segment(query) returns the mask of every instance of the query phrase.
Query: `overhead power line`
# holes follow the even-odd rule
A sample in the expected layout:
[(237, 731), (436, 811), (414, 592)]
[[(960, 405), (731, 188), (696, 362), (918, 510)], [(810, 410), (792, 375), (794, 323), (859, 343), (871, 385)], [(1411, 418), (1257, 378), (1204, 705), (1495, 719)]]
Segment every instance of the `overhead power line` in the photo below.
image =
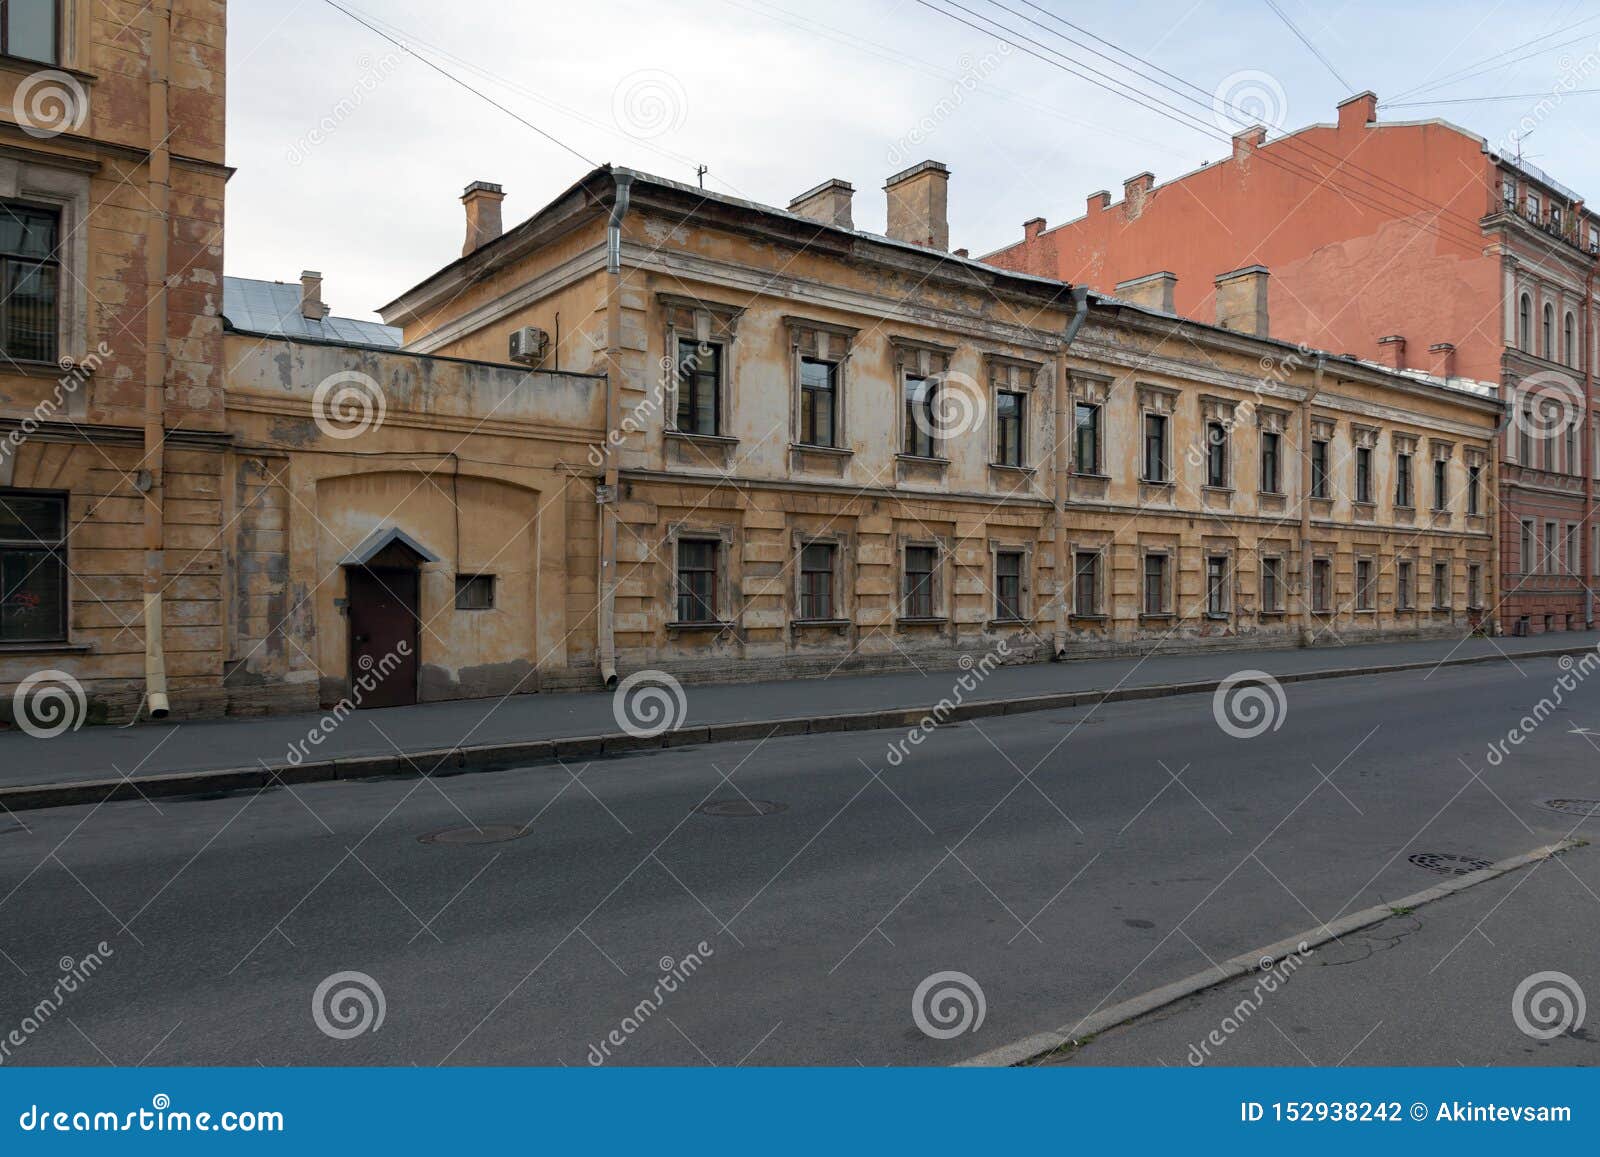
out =
[(1317, 46), (1297, 27), (1291, 19), (1274, 0), (1265, 0), (1266, 4), (1279, 18), (1283, 23), (1324, 66), (1343, 87), (1348, 92), (1353, 92), (1354, 88), (1337, 70), (1331, 62)]

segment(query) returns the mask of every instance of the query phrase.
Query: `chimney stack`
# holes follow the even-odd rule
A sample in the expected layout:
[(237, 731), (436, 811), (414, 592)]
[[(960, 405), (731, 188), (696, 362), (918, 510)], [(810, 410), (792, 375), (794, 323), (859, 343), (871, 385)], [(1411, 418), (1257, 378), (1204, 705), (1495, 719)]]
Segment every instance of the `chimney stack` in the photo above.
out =
[(1168, 271), (1161, 271), (1118, 283), (1115, 287), (1115, 296), (1144, 307), (1155, 309), (1168, 313), (1174, 313), (1176, 275)]
[(1369, 90), (1350, 97), (1337, 105), (1337, 126), (1340, 131), (1350, 128), (1362, 128), (1375, 122), (1377, 118), (1377, 95)]
[(850, 183), (833, 177), (794, 198), (787, 206), (790, 212), (817, 222), (846, 229), (853, 229), (852, 207), (853, 187)]
[(1111, 202), (1111, 196), (1108, 190), (1100, 190), (1089, 195), (1087, 199), (1087, 213), (1107, 210)]
[(1146, 170), (1124, 181), (1124, 212), (1128, 219), (1135, 219), (1140, 216), (1154, 185), (1154, 174)]
[(301, 273), (301, 291), (300, 312), (303, 317), (312, 320), (320, 320), (329, 314), (329, 307), (321, 301), (322, 276), (320, 272), (307, 270)]
[(1389, 335), (1379, 338), (1380, 354), (1380, 361), (1389, 368), (1398, 371), (1407, 369), (1405, 354), (1406, 340), (1402, 335)]
[(504, 197), (503, 186), (483, 181), (475, 181), (466, 187), (461, 199), (465, 207), (466, 233), (462, 253), (463, 257), (502, 234), (502, 220), (501, 203)]
[(892, 239), (943, 251), (948, 249), (949, 240), (948, 217), (948, 168), (941, 161), (925, 160), (888, 178), (884, 187), (887, 194), (888, 210), (887, 235)]
[(1241, 161), (1262, 146), (1265, 142), (1267, 131), (1264, 126), (1257, 124), (1246, 128), (1237, 133), (1233, 134), (1233, 160)]
[(1261, 337), (1269, 337), (1268, 310), (1268, 270), (1259, 264), (1249, 266), (1220, 275), (1215, 280), (1216, 322), (1218, 326)]
[(1456, 376), (1456, 347), (1451, 343), (1445, 342), (1431, 345), (1428, 350), (1433, 359), (1433, 374), (1448, 380)]

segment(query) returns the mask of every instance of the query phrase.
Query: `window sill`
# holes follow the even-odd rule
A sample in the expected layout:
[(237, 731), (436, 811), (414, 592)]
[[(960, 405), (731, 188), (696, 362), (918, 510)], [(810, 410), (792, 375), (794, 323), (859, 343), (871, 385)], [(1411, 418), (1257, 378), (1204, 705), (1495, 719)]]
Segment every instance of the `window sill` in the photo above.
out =
[(1353, 613), (1357, 615), (1376, 615), (1376, 607), (1358, 607), (1353, 609)]
[(694, 443), (703, 443), (709, 445), (732, 446), (737, 444), (739, 440), (735, 437), (717, 434), (706, 434), (667, 428), (664, 433), (669, 437), (683, 440)]
[(852, 620), (845, 618), (829, 618), (825, 619), (794, 619), (790, 621), (790, 628), (800, 630), (809, 628), (842, 630), (852, 625)]
[(1209, 484), (1202, 486), (1202, 492), (1230, 496), (1235, 493), (1234, 488), (1230, 486)]
[(949, 621), (946, 616), (901, 616), (896, 619), (896, 625), (901, 627), (908, 626), (939, 626), (946, 625)]
[(939, 456), (928, 456), (903, 453), (895, 454), (898, 461), (915, 464), (924, 464), (947, 468), (951, 459)]
[(31, 75), (43, 69), (47, 69), (63, 72), (84, 83), (93, 84), (97, 79), (97, 75), (64, 65), (58, 62), (37, 60), (6, 54), (0, 56), (0, 71), (11, 72), (20, 75)]
[(1024, 617), (1019, 616), (1017, 617), (1011, 617), (993, 618), (987, 621), (988, 628), (1011, 627), (1019, 626), (1027, 624), (1030, 620)]
[(1211, 621), (1230, 621), (1232, 617), (1231, 612), (1207, 612), (1204, 616), (1205, 619)]
[(1281, 491), (1263, 490), (1257, 490), (1258, 498), (1268, 498), (1278, 500), (1284, 500), (1287, 496), (1286, 492)]
[(1109, 620), (1109, 616), (1103, 613), (1086, 613), (1074, 612), (1069, 615), (1069, 619), (1074, 620), (1092, 623), (1103, 623)]
[(836, 446), (798, 442), (791, 444), (791, 449), (800, 453), (848, 457), (853, 456), (854, 451), (850, 449)]
[(991, 469), (996, 470), (1031, 476), (1036, 473), (1036, 469), (1030, 466), (991, 462), (989, 465)]
[(1285, 616), (1286, 612), (1280, 609), (1264, 610), (1258, 613), (1258, 618), (1265, 619), (1281, 619)]
[(718, 632), (732, 629), (737, 625), (730, 621), (714, 620), (698, 620), (694, 621), (671, 621), (666, 624), (667, 630), (675, 632), (688, 632), (705, 631)]
[(1175, 487), (1175, 481), (1168, 479), (1154, 479), (1141, 477), (1139, 480), (1141, 485), (1145, 486), (1154, 487), (1166, 488), (1170, 489)]
[(1073, 477), (1106, 481), (1110, 481), (1110, 475), (1097, 471), (1073, 470), (1071, 473)]
[(89, 654), (92, 649), (89, 644), (60, 641), (39, 641), (37, 642), (0, 642), (0, 654), (10, 655), (21, 654)]
[(1146, 612), (1139, 614), (1138, 618), (1142, 622), (1169, 622), (1173, 621), (1175, 617), (1174, 612)]

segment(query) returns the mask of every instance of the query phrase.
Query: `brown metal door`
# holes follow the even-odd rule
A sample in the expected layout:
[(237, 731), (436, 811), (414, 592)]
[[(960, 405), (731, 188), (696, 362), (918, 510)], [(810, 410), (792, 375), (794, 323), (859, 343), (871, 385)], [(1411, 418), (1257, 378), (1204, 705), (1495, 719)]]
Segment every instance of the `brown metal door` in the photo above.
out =
[[(351, 566), (347, 571), (351, 701), (362, 708), (407, 705), (417, 703), (419, 614), (418, 610), (419, 572), (415, 569), (373, 569)], [(357, 682), (363, 679), (374, 684), (368, 689)]]

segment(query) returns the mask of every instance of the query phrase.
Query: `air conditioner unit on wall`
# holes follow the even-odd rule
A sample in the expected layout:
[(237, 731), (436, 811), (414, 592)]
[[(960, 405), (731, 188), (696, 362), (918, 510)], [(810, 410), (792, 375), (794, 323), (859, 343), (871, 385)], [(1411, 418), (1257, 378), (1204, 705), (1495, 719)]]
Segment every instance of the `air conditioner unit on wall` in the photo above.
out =
[(509, 334), (508, 360), (523, 364), (532, 365), (542, 360), (549, 343), (549, 334), (541, 328), (528, 326), (514, 330)]

